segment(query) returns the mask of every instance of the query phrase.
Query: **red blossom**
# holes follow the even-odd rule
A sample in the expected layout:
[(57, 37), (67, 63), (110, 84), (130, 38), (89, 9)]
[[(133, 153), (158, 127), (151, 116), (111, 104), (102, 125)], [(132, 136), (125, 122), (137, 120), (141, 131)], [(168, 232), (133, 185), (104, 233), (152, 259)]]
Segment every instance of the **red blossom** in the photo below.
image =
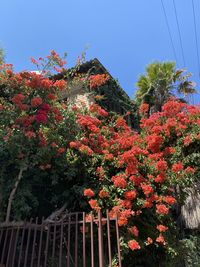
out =
[(58, 88), (60, 90), (64, 90), (67, 86), (67, 85), (66, 81), (62, 80), (56, 80), (58, 81), (54, 82), (54, 86)]
[(157, 213), (162, 215), (167, 214), (168, 214), (169, 210), (169, 209), (166, 205), (162, 204), (156, 204), (156, 211)]
[(184, 167), (183, 166), (182, 162), (178, 161), (180, 162), (173, 164), (172, 169), (173, 172), (178, 173), (183, 170)]
[(135, 226), (131, 226), (133, 227), (128, 228), (128, 231), (133, 235), (136, 237), (138, 237), (139, 233), (139, 231), (137, 227)]
[(100, 189), (99, 196), (101, 198), (107, 198), (109, 195), (110, 194), (106, 191), (102, 189), (101, 191)]
[(146, 115), (148, 113), (149, 109), (149, 104), (145, 103), (141, 104), (141, 106), (139, 108), (139, 113), (142, 115)]
[(163, 225), (157, 225), (157, 227), (156, 227), (159, 232), (164, 232), (168, 230), (168, 227)]
[(89, 78), (90, 88), (93, 89), (94, 89), (103, 85), (106, 84), (109, 79), (109, 76), (106, 74), (98, 74), (96, 75), (91, 75)]
[(36, 97), (32, 99), (31, 102), (31, 106), (35, 107), (41, 105), (42, 103), (42, 99), (40, 97)]
[(140, 185), (142, 186), (141, 187), (143, 191), (143, 193), (147, 196), (148, 196), (154, 192), (153, 188), (149, 185), (144, 183)]
[(97, 200), (91, 199), (92, 200), (88, 200), (90, 201), (88, 202), (92, 209), (94, 209), (98, 211), (99, 210), (99, 206)]
[(156, 164), (156, 169), (159, 171), (166, 171), (168, 167), (167, 162), (164, 160), (159, 160)]
[(159, 243), (163, 244), (164, 246), (166, 243), (164, 237), (161, 233), (156, 239), (156, 242)]
[(132, 200), (135, 199), (137, 194), (135, 190), (131, 190), (129, 191), (128, 191), (124, 193), (124, 197), (128, 200)]
[(114, 182), (115, 187), (124, 188), (126, 187), (127, 183), (124, 177), (122, 176), (113, 176), (112, 178), (113, 184)]
[(167, 203), (168, 204), (172, 205), (176, 203), (176, 199), (174, 197), (170, 196), (165, 196), (164, 198), (163, 196), (163, 201)]
[(141, 249), (140, 245), (139, 244), (136, 240), (130, 240), (128, 243), (129, 248), (132, 250), (137, 250)]
[(93, 190), (89, 188), (90, 189), (85, 189), (84, 192), (84, 196), (89, 197), (93, 197), (95, 194)]
[(48, 118), (46, 112), (39, 110), (35, 118), (38, 123), (47, 123)]
[(153, 242), (152, 238), (148, 237), (146, 241), (146, 244), (149, 245), (153, 243)]

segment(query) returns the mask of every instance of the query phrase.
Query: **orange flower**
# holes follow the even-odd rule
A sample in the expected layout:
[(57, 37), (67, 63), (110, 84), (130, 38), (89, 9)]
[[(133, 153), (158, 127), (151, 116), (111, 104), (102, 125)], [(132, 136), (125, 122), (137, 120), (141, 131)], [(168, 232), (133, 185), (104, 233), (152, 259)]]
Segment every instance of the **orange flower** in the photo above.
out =
[(106, 191), (102, 189), (101, 191), (100, 189), (99, 196), (101, 198), (105, 198), (109, 196), (109, 193)]
[(141, 187), (145, 195), (148, 196), (154, 192), (153, 188), (151, 186), (144, 183), (140, 185), (142, 186)]
[(89, 197), (93, 197), (95, 194), (93, 190), (89, 188), (90, 189), (85, 189), (84, 192), (84, 196)]
[(135, 190), (130, 190), (132, 191), (128, 191), (124, 193), (124, 197), (128, 200), (132, 200), (136, 198), (136, 194), (137, 195)]
[(57, 80), (54, 84), (54, 86), (59, 88), (59, 90), (64, 90), (65, 89), (67, 85), (66, 81), (62, 80)]
[(128, 221), (128, 218), (124, 217), (125, 216), (120, 216), (118, 219), (118, 225), (121, 226), (127, 225)]
[(89, 79), (90, 84), (90, 88), (93, 89), (94, 89), (103, 85), (107, 83), (106, 82), (109, 80), (109, 76), (106, 74), (98, 74), (96, 75), (91, 75)]
[(170, 196), (165, 196), (163, 199), (163, 201), (167, 203), (168, 204), (172, 205), (176, 203), (176, 199), (174, 197)]
[(93, 199), (92, 198), (89, 202), (89, 206), (90, 205), (92, 209), (99, 210), (99, 206), (97, 201)]
[(157, 225), (157, 227), (156, 227), (159, 232), (164, 232), (168, 230), (168, 227), (163, 225)]
[(146, 115), (148, 113), (149, 109), (149, 104), (145, 103), (144, 103), (140, 105), (139, 109), (139, 113), (142, 115)]
[(156, 212), (159, 214), (168, 214), (169, 210), (168, 206), (167, 208), (166, 205), (162, 204), (156, 204)]
[(160, 243), (164, 245), (166, 244), (165, 240), (162, 234), (160, 234), (159, 237), (156, 238), (156, 242)]
[(125, 179), (121, 176), (113, 176), (112, 178), (113, 184), (114, 182), (115, 187), (124, 188), (126, 187), (127, 183)]
[(132, 250), (137, 250), (141, 248), (139, 244), (136, 240), (130, 240), (128, 243), (129, 248)]

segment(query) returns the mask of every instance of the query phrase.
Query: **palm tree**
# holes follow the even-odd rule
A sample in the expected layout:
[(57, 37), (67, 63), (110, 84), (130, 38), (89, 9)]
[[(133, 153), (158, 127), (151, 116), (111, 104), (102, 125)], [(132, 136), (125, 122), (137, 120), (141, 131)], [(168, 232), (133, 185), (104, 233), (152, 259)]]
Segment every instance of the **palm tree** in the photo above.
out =
[(0, 65), (3, 64), (4, 60), (4, 52), (2, 48), (0, 48)]
[(184, 70), (176, 70), (174, 62), (166, 62), (162, 63), (158, 62), (155, 62), (147, 66), (145, 75), (141, 75), (137, 83), (136, 102), (139, 105), (145, 102), (150, 105), (151, 114), (153, 112), (160, 111), (162, 106), (169, 98), (171, 96), (179, 94), (179, 95), (183, 95), (183, 101), (187, 95), (191, 94), (196, 92), (194, 88), (194, 83), (187, 79), (192, 75), (190, 74), (183, 75)]

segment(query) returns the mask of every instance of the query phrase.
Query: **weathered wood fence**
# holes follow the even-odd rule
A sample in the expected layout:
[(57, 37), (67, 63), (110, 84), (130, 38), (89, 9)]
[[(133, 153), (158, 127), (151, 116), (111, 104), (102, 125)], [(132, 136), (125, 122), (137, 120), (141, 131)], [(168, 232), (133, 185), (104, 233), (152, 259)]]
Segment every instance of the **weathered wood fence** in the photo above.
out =
[(107, 211), (107, 216), (103, 217), (100, 211), (97, 216), (99, 217), (87, 219), (85, 212), (81, 213), (70, 213), (62, 220), (54, 222), (47, 222), (43, 220), (39, 222), (38, 217), (35, 221), (8, 223), (10, 224), (0, 223), (0, 267), (74, 267), (106, 267), (117, 266), (121, 267), (120, 242), (118, 226), (116, 218), (110, 219)]

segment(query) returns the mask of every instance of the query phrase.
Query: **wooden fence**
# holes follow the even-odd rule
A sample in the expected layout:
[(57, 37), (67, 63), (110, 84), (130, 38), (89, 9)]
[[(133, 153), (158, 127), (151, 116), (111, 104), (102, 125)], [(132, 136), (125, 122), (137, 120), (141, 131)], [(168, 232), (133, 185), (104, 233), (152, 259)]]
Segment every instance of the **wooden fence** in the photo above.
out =
[(62, 220), (54, 222), (47, 222), (43, 219), (40, 223), (37, 218), (28, 222), (18, 222), (6, 224), (1, 222), (0, 227), (0, 267), (106, 267), (117, 266), (121, 267), (120, 242), (118, 226), (116, 218), (110, 219), (107, 212), (107, 216), (103, 217), (100, 211), (97, 216), (99, 217), (87, 219), (85, 212), (81, 213), (70, 213)]

